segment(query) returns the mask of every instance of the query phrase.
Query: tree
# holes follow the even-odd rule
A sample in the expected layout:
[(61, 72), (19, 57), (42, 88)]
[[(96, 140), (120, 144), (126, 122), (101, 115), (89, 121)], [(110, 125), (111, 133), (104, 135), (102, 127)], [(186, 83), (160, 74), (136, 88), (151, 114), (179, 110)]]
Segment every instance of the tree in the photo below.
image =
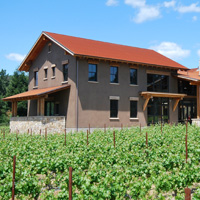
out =
[[(16, 69), (13, 75), (12, 75), (10, 79), (9, 84), (6, 90), (6, 96), (10, 96), (27, 91), (28, 89), (28, 76), (23, 72), (21, 72), (17, 70)], [(17, 111), (19, 116), (26, 116), (27, 114), (27, 101), (20, 101), (22, 102), (18, 102), (18, 107)], [(8, 105), (11, 107), (11, 104)]]
[(3, 68), (0, 72), (0, 124), (4, 124), (8, 123), (9, 119), (9, 117), (7, 113), (8, 109), (8, 105), (6, 101), (5, 103), (2, 99), (3, 98), (6, 96), (6, 87), (8, 86), (9, 82), (9, 76), (10, 75), (6, 74), (6, 70), (3, 70)]

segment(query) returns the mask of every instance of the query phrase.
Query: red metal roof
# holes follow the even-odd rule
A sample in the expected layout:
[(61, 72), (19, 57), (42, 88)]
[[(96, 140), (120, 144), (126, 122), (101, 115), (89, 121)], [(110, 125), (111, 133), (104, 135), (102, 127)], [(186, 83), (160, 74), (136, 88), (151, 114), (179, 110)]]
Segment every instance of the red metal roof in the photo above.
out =
[(95, 57), (100, 58), (104, 58), (113, 60), (126, 61), (130, 62), (148, 64), (162, 66), (179, 69), (187, 70), (188, 68), (164, 56), (153, 50), (134, 47), (104, 42), (81, 38), (53, 33), (47, 32), (42, 32), (47, 36), (48, 36), (52, 39), (57, 42), (70, 51), (75, 55), (81, 55)]
[(68, 84), (66, 85), (58, 86), (46, 88), (40, 89), (29, 90), (29, 91), (17, 94), (9, 97), (3, 98), (3, 101), (16, 101), (25, 100), (36, 99), (40, 97), (44, 96), (48, 94), (54, 93), (68, 88), (71, 86)]

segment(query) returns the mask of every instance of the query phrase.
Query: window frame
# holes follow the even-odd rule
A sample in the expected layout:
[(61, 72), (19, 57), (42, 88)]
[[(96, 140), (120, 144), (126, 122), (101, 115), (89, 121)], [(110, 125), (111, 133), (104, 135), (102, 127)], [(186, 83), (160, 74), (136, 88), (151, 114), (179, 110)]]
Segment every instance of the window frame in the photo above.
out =
[[(118, 66), (110, 66), (110, 83), (113, 84), (119, 84), (119, 71)], [(112, 75), (113, 76), (117, 76), (117, 81), (115, 82), (111, 80)], [(117, 73), (116, 74), (112, 73), (112, 69), (111, 71), (112, 67), (113, 69), (117, 69)], [(115, 80), (115, 79), (116, 78), (112, 79)]]
[(34, 87), (38, 87), (38, 71), (34, 71)]
[[(138, 101), (134, 100), (130, 100), (130, 119), (137, 119), (138, 117)], [(136, 105), (133, 109), (132, 106), (133, 105), (131, 105), (133, 102), (137, 104)], [(135, 112), (133, 116), (132, 113), (133, 115), (132, 111), (135, 110), (136, 110), (136, 114)], [(134, 110), (134, 108), (135, 108), (135, 109)]]
[[(88, 64), (88, 82), (98, 82), (98, 68), (97, 64), (89, 63)], [(89, 79), (93, 76), (90, 77), (90, 74), (95, 74), (94, 78), (95, 76), (95, 80), (91, 80)], [(90, 67), (93, 66), (94, 67), (95, 65), (95, 73), (94, 71), (90, 71)]]
[[(63, 80), (64, 82), (68, 82), (68, 79), (69, 75), (68, 77), (69, 71), (69, 67), (68, 63), (64, 64), (63, 65)], [(67, 78), (65, 77), (67, 74)], [(64, 67), (67, 66), (67, 68)], [(67, 73), (66, 71), (67, 69)]]
[[(130, 67), (129, 71), (130, 75), (130, 85), (138, 85), (138, 69)], [(132, 76), (131, 78), (131, 70), (135, 70), (136, 72), (136, 81), (135, 82), (137, 83), (134, 83), (132, 82), (133, 78)]]
[[(117, 99), (110, 99), (110, 119), (118, 119), (119, 107), (119, 100)], [(116, 105), (112, 105), (112, 103), (116, 103)], [(116, 108), (113, 108), (114, 107)]]

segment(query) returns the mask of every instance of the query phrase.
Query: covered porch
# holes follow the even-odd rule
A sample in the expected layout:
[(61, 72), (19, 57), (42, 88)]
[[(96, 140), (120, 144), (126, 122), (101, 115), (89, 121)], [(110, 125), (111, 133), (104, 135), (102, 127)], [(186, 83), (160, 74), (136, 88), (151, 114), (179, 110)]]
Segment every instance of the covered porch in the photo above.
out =
[[(5, 101), (10, 101), (12, 104), (12, 116), (10, 120), (10, 128), (12, 132), (18, 131), (21, 133), (32, 131), (30, 132), (37, 133), (44, 132), (46, 127), (50, 132), (55, 133), (60, 133), (64, 131), (66, 122), (66, 114), (59, 111), (59, 103), (61, 102), (57, 102), (53, 99), (57, 99), (57, 95), (61, 99), (62, 96), (61, 91), (71, 88), (69, 84), (65, 85), (59, 86), (40, 89), (29, 90), (29, 91), (11, 96), (3, 99)], [(29, 101), (29, 103), (34, 102), (34, 106), (29, 104), (28, 112), (27, 113), (27, 117), (22, 117), (18, 116), (17, 109), (17, 105), (19, 101)], [(30, 113), (30, 107), (32, 107), (31, 109), (35, 111)]]

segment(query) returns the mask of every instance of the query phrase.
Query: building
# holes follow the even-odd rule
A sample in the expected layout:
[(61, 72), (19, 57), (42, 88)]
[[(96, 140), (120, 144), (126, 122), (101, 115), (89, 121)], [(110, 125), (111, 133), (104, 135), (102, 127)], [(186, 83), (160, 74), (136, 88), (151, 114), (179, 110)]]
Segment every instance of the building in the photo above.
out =
[[(185, 120), (189, 117), (197, 118), (197, 103), (197, 99), (199, 89), (198, 82), (187, 75), (190, 70), (186, 67), (152, 50), (121, 45), (97, 41), (80, 38), (47, 32), (42, 32), (38, 39), (20, 66), (18, 70), (29, 72), (29, 91), (6, 98), (3, 100), (12, 102), (12, 117), (10, 123), (11, 130), (25, 131), (26, 129), (31, 128), (36, 132), (47, 127), (53, 132), (62, 132), (65, 128), (68, 130), (74, 130), (85, 129), (89, 127), (94, 128), (112, 127), (129, 126), (127, 127), (140, 125), (145, 126), (151, 123), (166, 122), (176, 123)], [(27, 117), (17, 117), (17, 101), (28, 101), (28, 108)], [(187, 111), (184, 110), (187, 105)]]

